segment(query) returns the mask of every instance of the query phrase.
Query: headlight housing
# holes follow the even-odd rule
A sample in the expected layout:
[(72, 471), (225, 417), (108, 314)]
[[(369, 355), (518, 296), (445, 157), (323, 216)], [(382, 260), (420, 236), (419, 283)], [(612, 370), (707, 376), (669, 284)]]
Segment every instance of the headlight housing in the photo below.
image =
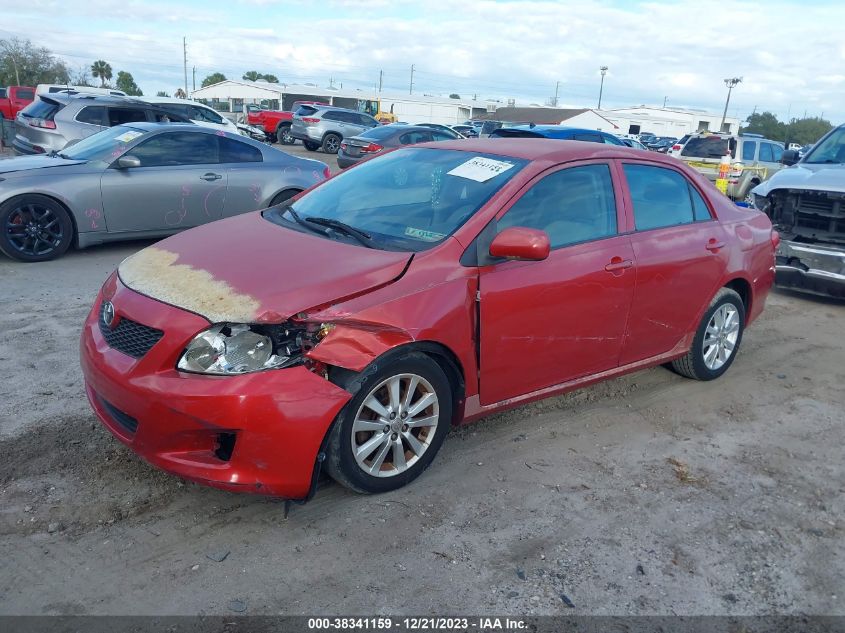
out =
[(313, 347), (327, 331), (327, 324), (304, 324), (262, 325), (225, 323), (213, 326), (196, 335), (187, 345), (177, 364), (177, 369), (188, 372), (216, 375), (237, 375), (272, 369), (288, 367), (302, 362), (304, 352)]

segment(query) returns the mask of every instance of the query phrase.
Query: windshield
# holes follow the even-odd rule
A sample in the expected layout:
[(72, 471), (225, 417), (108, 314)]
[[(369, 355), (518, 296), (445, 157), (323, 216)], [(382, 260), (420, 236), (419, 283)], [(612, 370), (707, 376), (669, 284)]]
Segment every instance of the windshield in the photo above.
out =
[(728, 137), (710, 136), (702, 136), (700, 137), (693, 137), (688, 140), (681, 152), (682, 156), (719, 159), (729, 152), (733, 159), (736, 146), (736, 140)]
[(116, 126), (90, 136), (66, 148), (60, 152), (62, 157), (73, 160), (85, 160), (92, 161), (101, 160), (110, 161), (118, 157), (125, 152), (130, 142), (148, 133), (128, 126)]
[(821, 141), (814, 146), (806, 155), (803, 161), (805, 163), (834, 163), (845, 164), (845, 125), (836, 129)]
[[(528, 161), (515, 158), (442, 149), (406, 148), (360, 164), (324, 183), (291, 205), (296, 215), (303, 221), (313, 218), (341, 222), (369, 235), (375, 247), (387, 250), (425, 250), (441, 242), (458, 228), (525, 165)], [(305, 230), (283, 206), (264, 213), (270, 221)]]

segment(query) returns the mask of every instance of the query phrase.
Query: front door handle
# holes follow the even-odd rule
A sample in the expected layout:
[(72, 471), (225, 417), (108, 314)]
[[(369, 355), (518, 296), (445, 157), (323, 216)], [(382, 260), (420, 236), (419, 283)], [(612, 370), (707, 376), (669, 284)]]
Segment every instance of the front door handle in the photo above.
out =
[(610, 262), (605, 266), (605, 270), (609, 272), (623, 271), (624, 270), (633, 267), (633, 261), (629, 259), (624, 260), (620, 257), (617, 256), (612, 258)]
[(710, 251), (715, 253), (726, 245), (725, 242), (720, 242), (713, 238), (711, 238), (708, 242), (705, 248)]
[(222, 175), (213, 173), (207, 173), (200, 177), (202, 179), (206, 181), (214, 181), (222, 179)]

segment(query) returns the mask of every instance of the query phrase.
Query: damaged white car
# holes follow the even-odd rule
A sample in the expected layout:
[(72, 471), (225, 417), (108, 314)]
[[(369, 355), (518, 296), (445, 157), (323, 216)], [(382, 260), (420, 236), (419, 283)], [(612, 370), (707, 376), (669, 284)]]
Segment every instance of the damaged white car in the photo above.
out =
[(797, 151), (784, 152), (783, 163), (793, 166), (782, 170), (752, 190), (754, 206), (768, 215), (782, 238), (777, 251), (776, 282), (780, 286), (811, 293), (841, 298), (845, 298), (845, 124), (833, 129), (799, 160)]

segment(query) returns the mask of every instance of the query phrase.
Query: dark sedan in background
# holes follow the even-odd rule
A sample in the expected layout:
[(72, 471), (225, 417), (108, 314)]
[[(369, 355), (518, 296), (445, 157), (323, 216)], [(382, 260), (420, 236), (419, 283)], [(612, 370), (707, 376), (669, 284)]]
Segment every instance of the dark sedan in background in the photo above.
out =
[(615, 135), (600, 131), (559, 125), (536, 125), (533, 124), (508, 128), (503, 127), (490, 132), (490, 138), (544, 138), (560, 140), (572, 140), (602, 143), (619, 146), (626, 145)]
[(455, 140), (455, 133), (450, 134), (430, 127), (419, 125), (392, 124), (373, 128), (356, 136), (344, 140), (341, 144), (337, 156), (338, 166), (343, 170), (365, 159), (380, 153), (387, 149), (394, 149), (403, 146), (426, 142), (436, 141)]
[(189, 124), (136, 123), (109, 128), (56, 152), (0, 161), (0, 251), (14, 259), (30, 262), (44, 261), (62, 256), (72, 244), (80, 248), (110, 241), (162, 237), (196, 225), (277, 204), (329, 177), (329, 169), (323, 162), (295, 157), (242, 136)]

